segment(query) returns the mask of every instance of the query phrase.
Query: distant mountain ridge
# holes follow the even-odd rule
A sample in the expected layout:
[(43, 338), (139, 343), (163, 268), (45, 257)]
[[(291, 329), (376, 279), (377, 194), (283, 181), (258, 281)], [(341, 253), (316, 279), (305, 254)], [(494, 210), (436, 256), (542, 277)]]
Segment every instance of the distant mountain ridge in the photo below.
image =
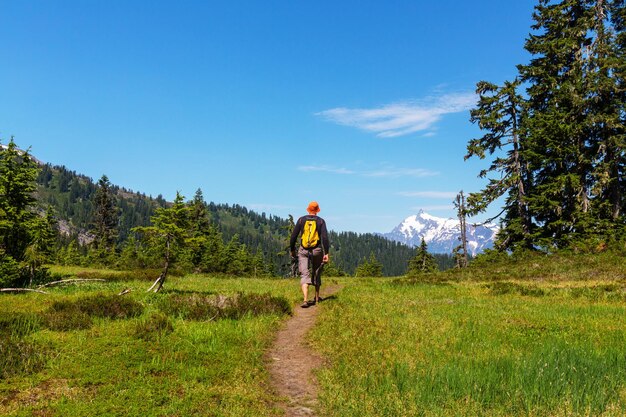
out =
[[(385, 238), (411, 246), (419, 246), (423, 238), (426, 243), (430, 253), (452, 253), (455, 247), (459, 245), (461, 228), (458, 219), (435, 217), (421, 210), (415, 215), (409, 216), (390, 232), (381, 234)], [(467, 228), (467, 239), (468, 251), (472, 256), (482, 252), (486, 249), (493, 247), (495, 237), (499, 229), (498, 225), (490, 224), (474, 226), (468, 223)]]

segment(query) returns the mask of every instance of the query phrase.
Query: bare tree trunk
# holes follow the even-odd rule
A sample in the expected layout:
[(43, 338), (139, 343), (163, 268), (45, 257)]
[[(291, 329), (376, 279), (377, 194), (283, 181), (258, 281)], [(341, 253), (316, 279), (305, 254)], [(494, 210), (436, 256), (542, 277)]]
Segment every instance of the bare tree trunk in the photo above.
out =
[(617, 220), (621, 214), (621, 199), (622, 201), (620, 178), (617, 157), (612, 146), (607, 146), (607, 158), (610, 162), (610, 171), (609, 194), (611, 205), (611, 216), (612, 220)]
[(0, 288), (0, 292), (34, 292), (44, 294), (48, 294), (47, 292), (40, 290), (36, 289), (22, 288)]
[(457, 263), (458, 267), (463, 268), (467, 267), (468, 263), (467, 245), (466, 226), (466, 213), (465, 200), (464, 196), (463, 191), (461, 191), (457, 196), (455, 203), (457, 210), (460, 226), (460, 239), (461, 243), (460, 246), (461, 252), (458, 259)]
[(106, 282), (106, 280), (104, 279), (65, 279), (67, 280), (62, 280), (50, 282), (39, 286), (37, 287), (40, 288), (47, 287), (55, 285), (72, 283), (85, 282)]
[(514, 174), (517, 178), (517, 183), (516, 185), (518, 197), (517, 195), (518, 214), (522, 222), (522, 229), (525, 239), (527, 239), (530, 233), (530, 220), (529, 211), (525, 200), (526, 194), (524, 183), (524, 179), (525, 177), (522, 172), (522, 167), (520, 155), (520, 145), (518, 133), (517, 116), (515, 107), (513, 107), (513, 112), (512, 116), (513, 124), (513, 131), (512, 135), (513, 147), (514, 169)]
[(152, 285), (146, 292), (153, 292), (157, 293), (161, 290), (166, 279), (169, 267), (170, 261), (170, 238), (168, 237), (166, 241), (165, 261), (163, 270), (159, 276)]

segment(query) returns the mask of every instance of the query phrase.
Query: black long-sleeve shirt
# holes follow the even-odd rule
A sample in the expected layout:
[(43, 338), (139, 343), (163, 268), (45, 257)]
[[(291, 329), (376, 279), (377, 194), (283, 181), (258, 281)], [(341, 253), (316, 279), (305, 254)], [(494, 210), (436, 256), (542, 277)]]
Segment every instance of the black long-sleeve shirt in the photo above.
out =
[(327, 229), (325, 221), (321, 217), (314, 215), (306, 215), (299, 218), (296, 223), (291, 236), (290, 243), (290, 247), (291, 251), (295, 251), (297, 237), (301, 234), (304, 225), (307, 220), (316, 220), (316, 229), (319, 235), (321, 244), (323, 248), (325, 254), (329, 254), (329, 242)]

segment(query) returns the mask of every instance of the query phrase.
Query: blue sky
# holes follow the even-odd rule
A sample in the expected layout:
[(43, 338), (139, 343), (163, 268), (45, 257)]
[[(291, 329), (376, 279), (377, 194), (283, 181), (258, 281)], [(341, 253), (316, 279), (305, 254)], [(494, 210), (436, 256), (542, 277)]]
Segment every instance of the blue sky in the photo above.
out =
[[(458, 191), (478, 191), (485, 182), (476, 177), (486, 161), (463, 161), (467, 141), (481, 133), (468, 120), (476, 82), (486, 80), (498, 83), (515, 77), (515, 66), (530, 59), (522, 46), (530, 31), (534, 0), (421, 1), (85, 1), (14, 1), (0, 1), (0, 138), (5, 144), (12, 135), (21, 147), (31, 146), (38, 159), (67, 167), (96, 179), (105, 174), (117, 185), (172, 200), (177, 190), (189, 198), (201, 187), (208, 202), (237, 204), (283, 217), (303, 214), (310, 199), (318, 201), (331, 230), (384, 233), (421, 208), (438, 217), (455, 216), (451, 202)], [(500, 212), (496, 206), (488, 214)]]

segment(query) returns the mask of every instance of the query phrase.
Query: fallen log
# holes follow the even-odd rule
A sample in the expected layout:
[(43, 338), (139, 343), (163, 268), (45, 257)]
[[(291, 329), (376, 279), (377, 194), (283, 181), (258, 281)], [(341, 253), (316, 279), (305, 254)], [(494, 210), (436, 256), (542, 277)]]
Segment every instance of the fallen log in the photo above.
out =
[(106, 280), (104, 279), (65, 279), (67, 280), (62, 280), (50, 282), (39, 286), (36, 288), (40, 288), (47, 287), (59, 284), (73, 283), (82, 282), (95, 281), (102, 282), (106, 282)]
[(48, 292), (42, 291), (38, 289), (20, 288), (0, 288), (0, 292), (34, 292), (44, 294), (49, 294)]

